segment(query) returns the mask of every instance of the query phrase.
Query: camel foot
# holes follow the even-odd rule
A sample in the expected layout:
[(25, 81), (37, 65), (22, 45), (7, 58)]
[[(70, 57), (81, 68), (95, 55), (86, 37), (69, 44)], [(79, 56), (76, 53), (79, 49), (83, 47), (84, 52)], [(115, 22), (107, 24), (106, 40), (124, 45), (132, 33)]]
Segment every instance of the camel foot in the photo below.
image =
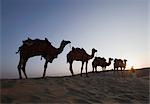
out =
[(47, 77), (44, 76), (41, 78), (45, 79)]
[(94, 71), (91, 72), (94, 73)]

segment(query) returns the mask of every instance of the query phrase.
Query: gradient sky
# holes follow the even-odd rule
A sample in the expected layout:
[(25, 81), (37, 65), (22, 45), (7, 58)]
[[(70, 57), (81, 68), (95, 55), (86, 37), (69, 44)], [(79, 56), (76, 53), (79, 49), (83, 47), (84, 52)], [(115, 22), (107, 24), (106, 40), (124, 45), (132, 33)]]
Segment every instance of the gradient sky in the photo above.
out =
[[(150, 55), (149, 57), (150, 49), (149, 42), (150, 36), (148, 36), (148, 0), (1, 0), (2, 9), (1, 13), (2, 19), (2, 29), (0, 40), (2, 44), (0, 53), (2, 52), (0, 57), (1, 61), (1, 74), (0, 78), (18, 78), (18, 72), (17, 67), (19, 60), (19, 54), (15, 54), (21, 44), (22, 46), (22, 40), (24, 40), (28, 37), (35, 39), (35, 38), (44, 39), (46, 36), (53, 46), (59, 47), (60, 43), (63, 39), (72, 41), (71, 46), (84, 48), (87, 52), (87, 53), (91, 54), (91, 49), (95, 47), (98, 51), (96, 56), (104, 57), (108, 59), (109, 57), (127, 59), (127, 68), (133, 66), (136, 68), (146, 67), (150, 66)], [(69, 66), (66, 62), (66, 55), (71, 49), (68, 44), (60, 55), (54, 60), (51, 65), (49, 62), (46, 75), (49, 76), (70, 75)], [(41, 77), (43, 73), (44, 60), (40, 61), (40, 57), (33, 57), (28, 60), (26, 68), (27, 73), (28, 77)], [(81, 62), (74, 62), (73, 67), (76, 74), (80, 72)], [(93, 59), (89, 61), (88, 70), (89, 71), (93, 70), (92, 69), (91, 63)], [(106, 69), (112, 69), (113, 63), (112, 65)], [(99, 67), (98, 70), (102, 70)]]

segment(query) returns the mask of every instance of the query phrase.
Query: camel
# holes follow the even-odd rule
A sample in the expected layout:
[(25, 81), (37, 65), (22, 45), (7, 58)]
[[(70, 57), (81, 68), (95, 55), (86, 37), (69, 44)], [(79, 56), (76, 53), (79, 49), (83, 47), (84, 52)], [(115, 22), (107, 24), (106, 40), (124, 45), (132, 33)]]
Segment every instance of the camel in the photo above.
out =
[(106, 67), (110, 65), (112, 60), (114, 59), (110, 58), (109, 57), (109, 61), (107, 63), (106, 60), (107, 59), (99, 57), (95, 57), (95, 58), (92, 63), (93, 71), (94, 73), (94, 68), (97, 73), (97, 66), (101, 66), (103, 71), (107, 68)]
[(114, 64), (114, 70), (117, 70), (118, 71), (119, 67), (121, 70), (121, 66), (122, 60), (120, 59), (116, 59), (115, 57)]
[(94, 57), (95, 52), (97, 52), (97, 50), (93, 48), (92, 50), (92, 54), (91, 55), (87, 54), (85, 50), (82, 48), (83, 49), (79, 48), (76, 48), (72, 47), (72, 49), (67, 55), (67, 63), (71, 64), (70, 65), (70, 68), (69, 68), (72, 75), (74, 75), (73, 68), (72, 70), (72, 65), (74, 60), (77, 61), (81, 61), (82, 63), (81, 70), (81, 74), (80, 74), (82, 77), (82, 74), (84, 63), (86, 63), (86, 67), (85, 68), (86, 72), (86, 76), (88, 76), (87, 71), (87, 69), (88, 61)]
[(128, 60), (124, 59), (124, 63), (122, 63), (122, 67), (124, 71), (125, 70), (127, 61)]
[(125, 73), (124, 73), (126, 66), (126, 64), (127, 60), (125, 58), (124, 60), (120, 59), (115, 59), (114, 62), (114, 74), (116, 69), (118, 74), (119, 67), (121, 69), (122, 77), (126, 78), (125, 77)]
[(26, 40), (22, 41), (23, 43), (24, 44), (19, 47), (18, 52), (15, 52), (17, 53), (15, 54), (20, 53), (20, 58), (18, 66), (19, 78), (22, 79), (21, 70), (22, 70), (27, 80), (27, 75), (25, 70), (26, 64), (29, 58), (36, 56), (40, 56), (44, 58), (45, 60), (44, 70), (43, 74), (43, 78), (45, 77), (47, 66), (49, 61), (51, 64), (56, 57), (57, 59), (58, 54), (62, 53), (62, 52), (64, 48), (67, 44), (72, 43), (69, 41), (62, 40), (62, 41), (59, 48), (56, 48), (52, 46), (50, 42), (49, 42), (47, 38), (44, 39), (46, 40), (42, 40), (38, 39), (33, 40), (29, 38)]
[(127, 60), (125, 58), (124, 60), (120, 59), (115, 59), (114, 62), (114, 70), (117, 70), (117, 72), (120, 67), (121, 70), (125, 70), (126, 66), (126, 64)]

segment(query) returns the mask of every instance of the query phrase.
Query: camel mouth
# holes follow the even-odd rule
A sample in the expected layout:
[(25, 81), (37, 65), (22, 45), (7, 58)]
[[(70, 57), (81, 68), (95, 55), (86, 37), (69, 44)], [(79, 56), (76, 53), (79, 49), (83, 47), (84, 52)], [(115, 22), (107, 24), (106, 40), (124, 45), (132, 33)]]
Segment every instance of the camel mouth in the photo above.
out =
[(72, 41), (68, 41), (68, 44), (72, 43), (70, 42)]

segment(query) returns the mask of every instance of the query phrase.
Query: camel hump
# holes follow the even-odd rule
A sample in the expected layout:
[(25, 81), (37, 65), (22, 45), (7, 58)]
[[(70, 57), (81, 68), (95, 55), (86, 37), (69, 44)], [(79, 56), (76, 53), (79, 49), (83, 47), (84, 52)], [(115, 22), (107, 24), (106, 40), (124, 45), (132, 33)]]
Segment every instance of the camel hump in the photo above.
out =
[(104, 60), (102, 61), (106, 61), (106, 59), (104, 57), (100, 59)]
[(48, 42), (50, 41), (46, 38), (45, 37), (45, 42), (49, 43), (50, 45), (51, 43), (52, 42)]
[(73, 46), (72, 48), (73, 52), (75, 49)]
[(24, 43), (22, 44), (28, 45), (32, 45), (33, 44), (33, 40), (28, 37), (28, 39), (26, 40), (21, 41)]
[(72, 51), (79, 52), (77, 53), (87, 52), (82, 48), (77, 48), (79, 47), (76, 48), (72, 47)]
[(35, 39), (33, 40), (29, 38), (26, 40), (24, 40), (22, 41), (24, 45), (26, 45), (30, 46), (36, 44), (47, 43), (51, 45), (51, 44), (46, 37), (45, 40)]
[(101, 57), (95, 57), (96, 61), (97, 60), (101, 59)]

